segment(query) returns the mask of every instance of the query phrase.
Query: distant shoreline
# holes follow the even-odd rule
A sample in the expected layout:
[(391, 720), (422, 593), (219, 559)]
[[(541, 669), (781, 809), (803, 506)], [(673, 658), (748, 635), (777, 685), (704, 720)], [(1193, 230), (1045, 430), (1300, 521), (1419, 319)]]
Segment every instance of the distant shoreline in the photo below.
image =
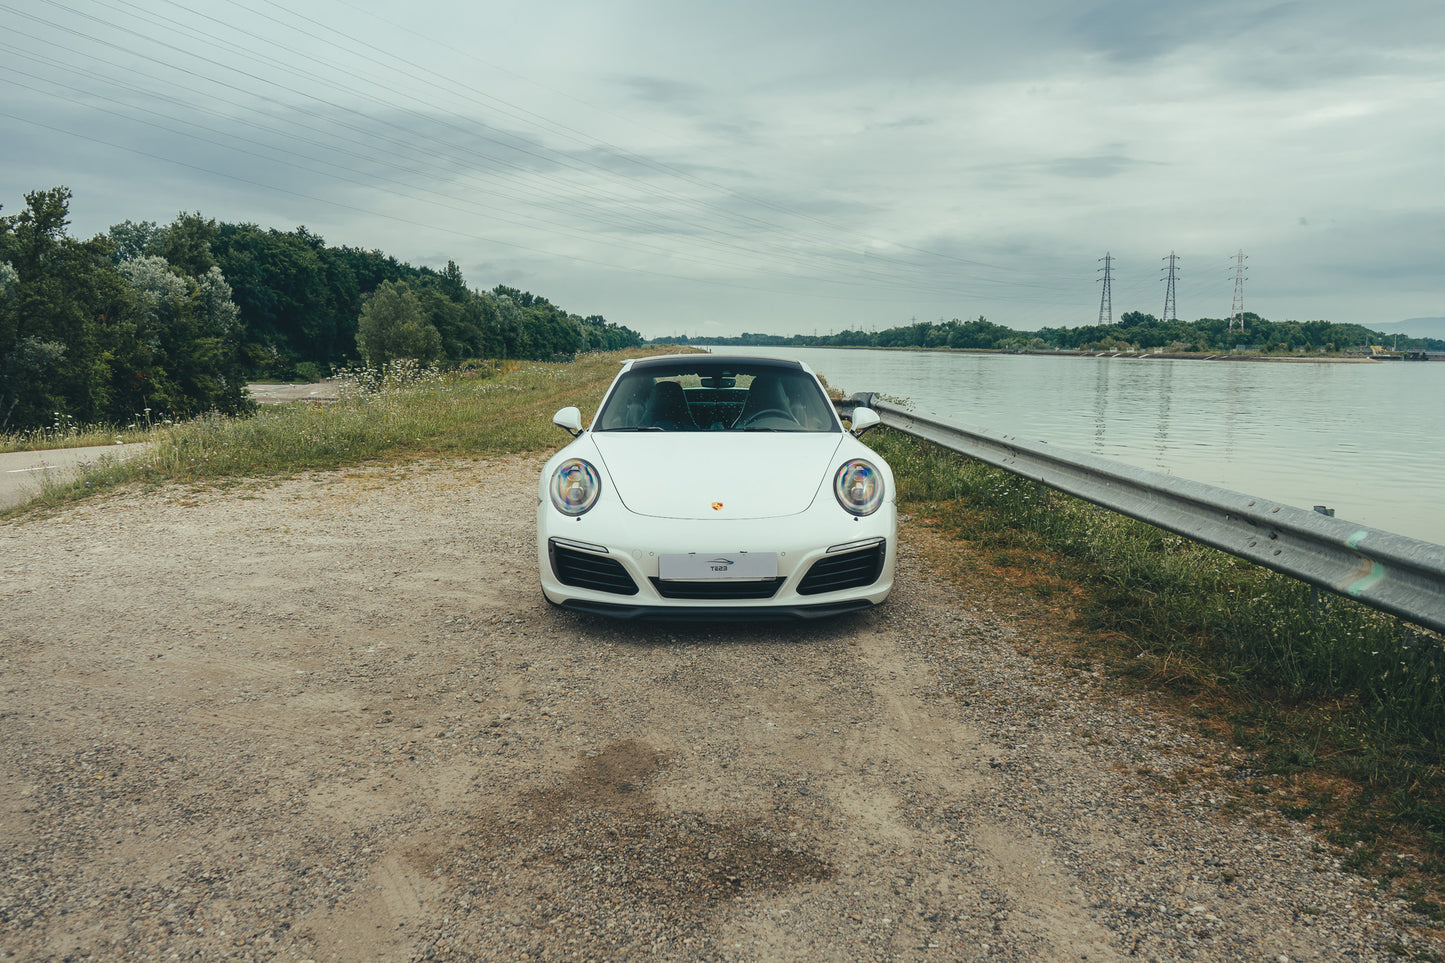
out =
[[(903, 346), (834, 345), (767, 345), (703, 344), (688, 342), (687, 347), (708, 348), (722, 347), (743, 349), (754, 348), (764, 350), (771, 348), (833, 350), (866, 350), (929, 353), (954, 353), (984, 355), (1023, 355), (1043, 357), (1074, 357), (1095, 359), (1251, 362), (1301, 364), (1381, 364), (1387, 362), (1424, 363), (1417, 359), (1361, 357), (1357, 356), (1282, 356), (1226, 353), (1220, 354), (1138, 351), (1125, 352), (1065, 350), (1020, 350)], [(1445, 361), (1444, 357), (1428, 360)]]

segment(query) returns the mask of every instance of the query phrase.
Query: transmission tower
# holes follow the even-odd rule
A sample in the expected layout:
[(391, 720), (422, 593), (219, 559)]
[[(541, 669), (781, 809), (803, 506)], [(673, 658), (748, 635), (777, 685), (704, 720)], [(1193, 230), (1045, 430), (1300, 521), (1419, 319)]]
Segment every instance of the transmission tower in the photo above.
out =
[(1230, 321), (1229, 330), (1244, 331), (1244, 286), (1247, 257), (1240, 248), (1237, 254), (1236, 259), (1234, 293)]
[(1102, 274), (1102, 289), (1098, 324), (1112, 324), (1111, 270), (1112, 257), (1107, 251), (1105, 256), (1099, 260), (1103, 262), (1104, 266), (1101, 270)]
[(1176, 296), (1176, 279), (1177, 275), (1176, 266), (1179, 258), (1173, 251), (1165, 260), (1169, 261), (1167, 269), (1168, 273), (1164, 308), (1161, 320), (1168, 321), (1177, 321)]

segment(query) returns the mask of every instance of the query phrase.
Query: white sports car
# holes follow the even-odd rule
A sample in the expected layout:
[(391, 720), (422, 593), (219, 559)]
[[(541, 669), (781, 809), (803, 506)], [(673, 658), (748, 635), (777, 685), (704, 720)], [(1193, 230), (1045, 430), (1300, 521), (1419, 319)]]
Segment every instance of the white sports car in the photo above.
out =
[(866, 608), (884, 601), (892, 588), (898, 522), (891, 469), (855, 436), (878, 422), (877, 413), (860, 407), (846, 432), (815, 373), (800, 362), (691, 353), (626, 361), (604, 398), (590, 428), (584, 431), (577, 407), (563, 408), (553, 419), (575, 439), (548, 461), (540, 478), (536, 541), (543, 593), (551, 602), (580, 611), (617, 617), (695, 620), (818, 617)]

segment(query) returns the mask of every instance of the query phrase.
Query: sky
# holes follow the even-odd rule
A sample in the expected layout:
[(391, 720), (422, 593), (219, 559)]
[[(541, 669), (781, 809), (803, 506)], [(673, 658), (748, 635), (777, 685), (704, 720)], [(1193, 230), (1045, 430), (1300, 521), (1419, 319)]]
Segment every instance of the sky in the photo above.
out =
[(1179, 319), (1230, 317), (1242, 279), (1243, 309), (1275, 321), (1324, 319), (1372, 326), (1445, 313), (1445, 7), (1437, 0), (1269, 2), (1020, 0), (1016, 3), (709, 0), (566, 0), (387, 3), (363, 0), (0, 0), (0, 203), (7, 215), (23, 209), (25, 193), (65, 184), (72, 192), (70, 234), (87, 238), (125, 220), (170, 223), (181, 211), (287, 231), (302, 225), (331, 244), (379, 250), (417, 266), (458, 265), (473, 288), (521, 287), (580, 315), (599, 314), (651, 337), (826, 332), (980, 316), (1018, 330), (1086, 325), (1133, 310), (1164, 317), (1171, 253)]

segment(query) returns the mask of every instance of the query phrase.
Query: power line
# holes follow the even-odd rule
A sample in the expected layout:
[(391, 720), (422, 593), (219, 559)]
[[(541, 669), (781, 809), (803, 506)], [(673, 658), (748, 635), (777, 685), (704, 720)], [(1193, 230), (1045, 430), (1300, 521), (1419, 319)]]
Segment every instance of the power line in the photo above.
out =
[[(929, 278), (908, 280), (905, 273), (925, 270), (924, 265), (884, 258), (875, 258), (876, 267), (856, 257), (841, 259), (836, 253), (806, 249), (793, 245), (783, 251), (760, 251), (751, 239), (717, 226), (690, 236), (688, 248), (704, 247), (718, 249), (725, 254), (746, 258), (747, 265), (714, 257), (706, 258), (680, 253), (680, 246), (659, 249), (640, 240), (638, 236), (628, 236), (623, 244), (644, 253), (745, 270), (756, 273), (785, 277), (807, 276), (811, 271), (843, 269), (845, 277), (840, 283), (846, 286), (857, 286), (871, 281), (881, 285), (950, 296), (966, 294), (957, 283), (940, 283)], [(258, 82), (294, 98), (285, 101), (241, 87), (222, 79), (177, 65), (174, 57), (163, 60), (147, 56), (137, 48), (124, 46), (30, 14), (22, 14), (32, 20), (92, 42), (102, 44), (209, 83), (267, 101), (276, 106), (281, 113), (269, 115), (272, 123), (286, 122), (284, 114), (295, 110), (311, 118), (313, 123), (301, 129), (319, 134), (328, 126), (333, 124), (355, 132), (360, 139), (346, 138), (358, 148), (375, 147), (374, 138), (381, 137), (391, 150), (365, 155), (350, 151), (352, 157), (366, 157), (370, 162), (398, 169), (388, 158), (415, 155), (429, 163), (440, 163), (460, 174), (474, 169), (457, 163), (446, 156), (448, 151), (427, 151), (425, 141), (419, 142), (415, 130), (346, 108), (337, 102), (315, 98), (295, 88), (252, 72), (236, 71), (242, 77)], [(612, 229), (621, 226), (633, 229), (641, 236), (663, 236), (675, 233), (673, 228), (656, 220), (657, 208), (655, 203), (646, 206), (620, 197), (611, 191), (604, 178), (605, 193), (584, 189), (594, 199), (609, 205), (605, 213)], [(186, 54), (217, 70), (231, 70), (219, 61), (170, 43), (149, 38), (137, 31), (91, 15), (85, 15), (89, 21), (133, 37), (159, 43), (170, 53)], [(575, 190), (579, 186), (543, 173), (534, 166), (524, 167), (471, 149), (478, 159)], [(556, 208), (561, 202), (556, 191), (519, 198), (544, 207)], [(205, 32), (186, 28), (190, 35), (214, 41), (233, 50), (239, 50), (254, 60), (258, 55)], [(489, 194), (510, 200), (518, 198), (483, 188), (468, 193)], [(686, 203), (702, 206), (705, 202), (672, 193)], [(328, 82), (329, 86), (354, 95), (359, 91)], [(251, 124), (261, 130), (280, 135), (274, 126)], [(463, 203), (451, 203), (451, 207), (472, 207), (473, 203), (469, 195)], [(542, 152), (528, 152), (537, 161), (548, 161)], [(568, 213), (578, 214), (576, 203), (570, 203), (565, 208)], [(318, 111), (306, 105), (314, 102), (326, 107), (326, 111)], [(426, 174), (415, 168), (403, 168), (420, 178)], [(391, 192), (394, 197), (417, 199), (411, 194)], [(753, 219), (757, 224), (770, 227), (775, 235), (777, 226)], [(428, 188), (410, 187), (435, 196), (441, 196)], [(1006, 294), (1008, 300), (1025, 301), (1029, 298)], [(357, 122), (350, 122), (337, 114), (355, 117)], [(153, 94), (131, 86), (145, 97)], [(583, 172), (583, 166), (571, 164), (573, 170)], [(19, 13), (12, 7), (0, 4), (0, 8)], [(308, 142), (321, 146), (317, 140), (307, 137)], [(795, 268), (791, 276), (782, 269)], [(282, 154), (294, 156), (294, 152), (281, 150)], [(168, 128), (172, 133), (183, 134), (178, 129)], [(324, 136), (337, 136), (334, 132), (326, 131)], [(316, 80), (316, 74), (301, 74)], [(378, 132), (378, 124), (389, 129)], [(72, 50), (78, 57), (88, 55)], [(264, 38), (248, 34), (265, 43)], [(517, 191), (513, 194), (525, 195), (526, 191)], [(57, 125), (43, 125), (55, 130)], [(111, 63), (118, 69), (123, 69), (119, 64)], [(233, 95), (228, 102), (236, 103)], [(168, 18), (165, 23), (176, 24)], [(453, 125), (461, 133), (467, 132)], [(67, 66), (60, 69), (75, 70)]]
[[(357, 92), (315, 72), (297, 68), (294, 63), (303, 56), (302, 52), (237, 25), (232, 25), (171, 0), (163, 0), (170, 5), (216, 24), (229, 31), (239, 33), (292, 54), (290, 59), (278, 59), (240, 46), (222, 37), (184, 25), (170, 18), (158, 18), (164, 23), (185, 29), (193, 35), (239, 52), (251, 59), (262, 59), (311, 81), (323, 83), (331, 88), (350, 93)], [(441, 125), (467, 137), (473, 137), (480, 133), (482, 139), (546, 164), (556, 165), (578, 172), (596, 171), (599, 165), (584, 160), (580, 162), (570, 156), (547, 148), (539, 144), (534, 146), (518, 145), (500, 137), (491, 129), (478, 131), (475, 119), (447, 111), (438, 111), (434, 108), (432, 113), (449, 115), (461, 123), (441, 119)], [(838, 227), (815, 216), (768, 200), (745, 196), (698, 178), (674, 167), (655, 163), (612, 145), (601, 142), (619, 158), (634, 164), (641, 164), (713, 190), (721, 191), (755, 206), (761, 206), (792, 217), (813, 221), (832, 232), (826, 236), (811, 236), (812, 241), (835, 244)], [(270, 0), (264, 0), (271, 6), (291, 16), (316, 26), (331, 35), (339, 36), (372, 52), (372, 62), (379, 62), (381, 58), (399, 62), (455, 87), (455, 82), (412, 61), (396, 57), (388, 51), (353, 37), (317, 20), (302, 15)], [(649, 185), (649, 196), (654, 199), (660, 194), (691, 207), (701, 207), (715, 217), (718, 209), (695, 197), (655, 183)], [(515, 117), (533, 117), (555, 130), (571, 130), (507, 102), (462, 85), (462, 89), (481, 95), (489, 105), (503, 105)], [(987, 264), (900, 244), (895, 244), (901, 249), (917, 254), (998, 270), (1000, 266)], [(771, 231), (776, 229), (776, 225), (743, 211), (729, 210), (726, 216), (757, 228)], [(384, 91), (390, 90), (369, 76), (358, 75), (333, 62), (328, 62), (327, 66), (341, 74)], [(538, 174), (537, 167), (522, 168), (514, 162), (507, 162), (493, 155), (481, 155), (484, 159), (534, 174)], [(296, 30), (273, 17), (238, 3), (238, 7), (289, 30)], [(749, 253), (754, 253), (754, 249), (745, 238), (731, 231), (716, 232), (735, 239)], [(333, 49), (341, 49), (334, 42), (317, 33), (308, 31), (306, 35), (326, 44)], [(852, 276), (869, 276), (871, 268), (854, 264), (849, 271)], [(390, 70), (414, 80), (423, 80), (418, 73), (389, 66)], [(655, 203), (645, 209), (629, 202), (624, 206), (650, 214), (656, 214)], [(814, 258), (824, 256), (794, 249), (790, 257)], [(986, 277), (974, 278), (978, 283), (1019, 284)], [(173, 50), (187, 52), (182, 48), (153, 38), (149, 39)], [(241, 72), (245, 76), (271, 84), (275, 82), (254, 74)], [(902, 267), (923, 270), (923, 265), (902, 261)], [(586, 192), (601, 199), (616, 200), (615, 195), (605, 197), (590, 189)], [(889, 268), (896, 271), (899, 265), (898, 259), (891, 258)], [(400, 111), (408, 106), (384, 100)], [(586, 147), (595, 148), (599, 143), (586, 138)], [(718, 238), (706, 238), (706, 243), (721, 244)], [(134, 7), (128, 0), (118, 0), (123, 6)], [(321, 100), (328, 107), (338, 107), (330, 101)], [(114, 5), (101, 1), (102, 5), (115, 9)], [(143, 35), (115, 25), (137, 36)], [(299, 94), (295, 89), (276, 85)], [(58, 0), (44, 0), (54, 5)], [(546, 180), (557, 180), (542, 174)], [(209, 58), (201, 58), (213, 63)]]
[[(642, 156), (498, 98), (465, 84), (457, 85), (454, 80), (376, 46), (338, 31), (331, 25), (306, 16), (275, 0), (260, 0), (287, 14), (366, 48), (378, 55), (393, 59), (483, 98), (489, 104), (502, 106), (505, 111), (530, 123), (543, 125), (552, 130), (574, 135), (578, 142), (590, 147), (603, 146), (630, 162), (724, 193), (739, 200), (813, 222), (830, 233), (823, 238), (831, 242), (839, 226), (809, 212), (784, 205), (770, 199), (747, 195), (699, 177), (687, 170)], [(421, 34), (407, 26), (360, 9), (344, 0), (336, 1), (360, 13), (365, 13), (394, 29), (399, 29), (430, 44), (450, 50), (473, 61), (533, 83), (530, 79), (480, 59), (470, 50), (464, 50)], [(995, 271), (1015, 271), (1022, 270), (960, 257), (956, 255), (890, 242), (899, 248), (930, 257)], [(552, 88), (544, 88), (583, 105), (596, 112), (604, 112), (618, 117), (622, 116)], [(878, 238), (866, 237), (869, 242), (878, 242)], [(324, 38), (314, 34), (307, 34), (325, 42)], [(978, 278), (987, 283), (990, 278)], [(267, 17), (274, 22), (281, 23), (274, 18)], [(174, 5), (175, 0), (165, 0)]]
[[(984, 296), (1017, 303), (1048, 303), (1045, 275), (1009, 280), (995, 274), (1020, 270), (896, 242), (879, 249), (877, 238), (800, 208), (734, 190), (694, 173), (595, 138), (425, 67), (297, 13), (271, 0), (258, 1), (315, 27), (313, 31), (237, 2), (250, 18), (233, 25), (172, 0), (164, 2), (194, 19), (189, 24), (122, 0), (96, 0), (89, 10), (111, 10), (110, 17), (47, 0), (50, 18), (1, 2), (0, 9), (80, 40), (76, 50), (36, 36), (31, 39), (67, 52), (75, 62), (38, 60), (69, 80), (92, 76), (100, 91), (45, 77), (42, 81), (74, 97), (18, 83), (55, 100), (94, 110), (96, 100), (118, 105), (130, 90), (132, 102), (105, 114), (195, 141), (337, 182), (369, 187), (376, 193), (371, 203), (347, 203), (284, 187), (252, 165), (238, 175), (212, 169), (227, 163), (188, 163), (175, 145), (118, 135), (95, 137), (95, 130), (57, 118), (6, 114), (25, 123), (286, 195), (502, 245), (502, 239), (368, 209), (386, 201), (415, 202), (552, 232), (540, 245), (512, 244), (514, 248), (561, 256), (566, 237), (590, 236), (613, 249), (698, 266), (695, 276), (649, 271), (645, 273), (757, 290), (758, 285), (705, 277), (714, 267), (776, 285), (827, 278), (840, 299), (897, 300), (896, 291), (959, 298)], [(514, 134), (436, 104), (467, 101), (536, 128), (545, 138)], [(262, 20), (327, 45), (321, 56), (247, 29)], [(379, 71), (428, 86), (422, 111)], [(113, 78), (83, 69), (96, 64), (96, 46), (117, 52)], [(574, 260), (630, 272), (625, 258), (572, 256)], [(349, 69), (340, 55), (367, 57), (366, 70)], [(157, 97), (184, 116), (143, 106)], [(964, 272), (937, 274), (939, 263), (967, 266)], [(575, 151), (547, 145), (558, 138), (580, 145)], [(229, 61), (236, 56), (259, 68), (244, 69)], [(227, 125), (207, 125), (206, 116), (225, 118)], [(480, 170), (506, 175), (479, 181)], [(848, 234), (866, 242), (849, 250)], [(542, 209), (571, 221), (538, 216)]]

